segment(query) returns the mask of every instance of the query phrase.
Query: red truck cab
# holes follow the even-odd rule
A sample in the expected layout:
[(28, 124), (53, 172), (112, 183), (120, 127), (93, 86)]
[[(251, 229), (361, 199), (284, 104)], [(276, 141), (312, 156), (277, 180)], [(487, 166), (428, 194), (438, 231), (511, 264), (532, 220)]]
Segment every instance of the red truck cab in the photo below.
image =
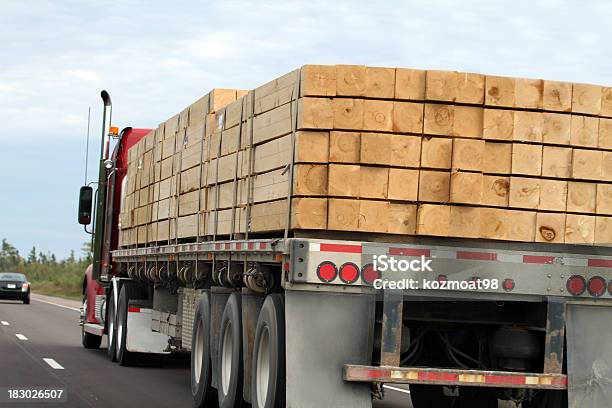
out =
[[(119, 216), (123, 203), (127, 182), (128, 150), (150, 131), (149, 129), (127, 127), (120, 132), (110, 160), (113, 162), (113, 168), (106, 172), (107, 183), (100, 182), (99, 185), (106, 189), (104, 196), (106, 200), (102, 207), (105, 212), (101, 218), (99, 213), (96, 217), (97, 220), (108, 220), (110, 228), (102, 229), (103, 234), (94, 234), (93, 240), (100, 240), (104, 242), (106, 233), (110, 235), (110, 245), (103, 245), (99, 260), (103, 268), (107, 267), (104, 261), (110, 259), (110, 251), (118, 249), (119, 223)], [(83, 281), (83, 293), (84, 299), (82, 324), (101, 324), (95, 317), (95, 306), (96, 296), (105, 294), (105, 288), (94, 275), (94, 263), (86, 269)], [(111, 261), (108, 270), (109, 275), (114, 275), (116, 270)]]

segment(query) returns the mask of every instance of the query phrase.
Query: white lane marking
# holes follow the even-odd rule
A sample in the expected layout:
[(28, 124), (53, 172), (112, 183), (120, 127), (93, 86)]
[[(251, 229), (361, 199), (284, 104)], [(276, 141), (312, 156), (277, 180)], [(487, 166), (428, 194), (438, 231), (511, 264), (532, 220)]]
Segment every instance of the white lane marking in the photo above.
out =
[(53, 359), (51, 358), (43, 358), (43, 359), (48, 365), (54, 369), (64, 369), (64, 367), (62, 366)]
[(80, 310), (79, 308), (75, 308), (59, 304), (52, 302), (47, 301), (35, 298), (32, 298), (32, 300), (52, 305), (63, 308), (71, 310), (78, 312), (80, 312)]
[(410, 394), (410, 392), (411, 391), (400, 388), (391, 386), (389, 386), (385, 384), (383, 387), (390, 390), (402, 393)]
[(17, 333), (18, 334), (15, 334), (18, 339), (23, 340), (28, 340), (28, 339), (25, 335)]
[(9, 326), (10, 324), (6, 321), (1, 321), (0, 323), (4, 326)]

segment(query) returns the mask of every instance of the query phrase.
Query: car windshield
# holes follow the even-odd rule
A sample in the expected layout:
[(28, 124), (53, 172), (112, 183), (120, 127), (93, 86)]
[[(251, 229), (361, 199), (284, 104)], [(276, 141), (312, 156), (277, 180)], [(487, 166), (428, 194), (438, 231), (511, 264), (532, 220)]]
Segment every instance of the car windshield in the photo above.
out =
[(26, 279), (25, 275), (18, 273), (0, 273), (0, 281), (17, 281), (24, 282), (27, 280)]

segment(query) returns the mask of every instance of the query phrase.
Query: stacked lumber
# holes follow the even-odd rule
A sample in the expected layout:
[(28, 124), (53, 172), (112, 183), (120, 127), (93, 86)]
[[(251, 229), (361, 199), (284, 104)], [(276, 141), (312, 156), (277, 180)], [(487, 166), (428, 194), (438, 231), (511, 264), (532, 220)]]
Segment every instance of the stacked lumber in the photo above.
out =
[(251, 91), (215, 90), (159, 126), (130, 150), (127, 193), (121, 218), (122, 245), (143, 245), (183, 239), (210, 239), (301, 230), (323, 230), (576, 244), (612, 244), (612, 87), (454, 72), (342, 65), (332, 66), (307, 65)]
[(230, 89), (215, 89), (184, 110), (159, 125), (131, 148), (128, 153), (127, 181), (120, 216), (120, 246), (149, 244), (196, 236), (205, 213), (200, 210), (200, 204), (204, 210), (206, 189), (200, 189), (200, 174), (205, 166), (204, 155), (207, 150), (207, 142), (211, 139), (214, 126), (215, 112), (245, 94), (245, 91)]

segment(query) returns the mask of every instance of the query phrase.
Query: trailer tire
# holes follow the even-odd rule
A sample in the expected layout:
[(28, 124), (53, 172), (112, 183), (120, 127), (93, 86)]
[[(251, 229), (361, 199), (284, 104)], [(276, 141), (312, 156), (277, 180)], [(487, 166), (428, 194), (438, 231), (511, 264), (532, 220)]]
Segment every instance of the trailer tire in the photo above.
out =
[(225, 306), (220, 325), (218, 352), (218, 377), (217, 381), (218, 395), (219, 408), (229, 408), (240, 407), (244, 405), (242, 396), (243, 366), (242, 343), (241, 301), (239, 293), (234, 292), (229, 297)]
[(192, 334), (191, 351), (191, 391), (195, 408), (212, 407), (217, 406), (217, 395), (211, 385), (212, 369), (210, 350), (210, 297), (207, 292), (203, 292), (196, 308)]
[(254, 342), (251, 381), (251, 402), (253, 408), (279, 408), (285, 406), (285, 338), (284, 305), (282, 296), (278, 294), (272, 294), (267, 296), (260, 311), (256, 328)]
[(128, 366), (134, 362), (136, 354), (128, 351), (126, 346), (127, 344), (127, 323), (128, 305), (130, 300), (138, 299), (142, 298), (142, 292), (139, 287), (130, 282), (126, 282), (121, 287), (118, 302), (118, 307), (116, 317), (117, 332), (116, 339), (116, 361), (123, 366)]
[(107, 355), (111, 362), (116, 362), (116, 346), (117, 342), (116, 329), (116, 312), (114, 294), (113, 288), (111, 285), (108, 298), (107, 315), (106, 319), (108, 323), (107, 329), (108, 333), (108, 342)]

